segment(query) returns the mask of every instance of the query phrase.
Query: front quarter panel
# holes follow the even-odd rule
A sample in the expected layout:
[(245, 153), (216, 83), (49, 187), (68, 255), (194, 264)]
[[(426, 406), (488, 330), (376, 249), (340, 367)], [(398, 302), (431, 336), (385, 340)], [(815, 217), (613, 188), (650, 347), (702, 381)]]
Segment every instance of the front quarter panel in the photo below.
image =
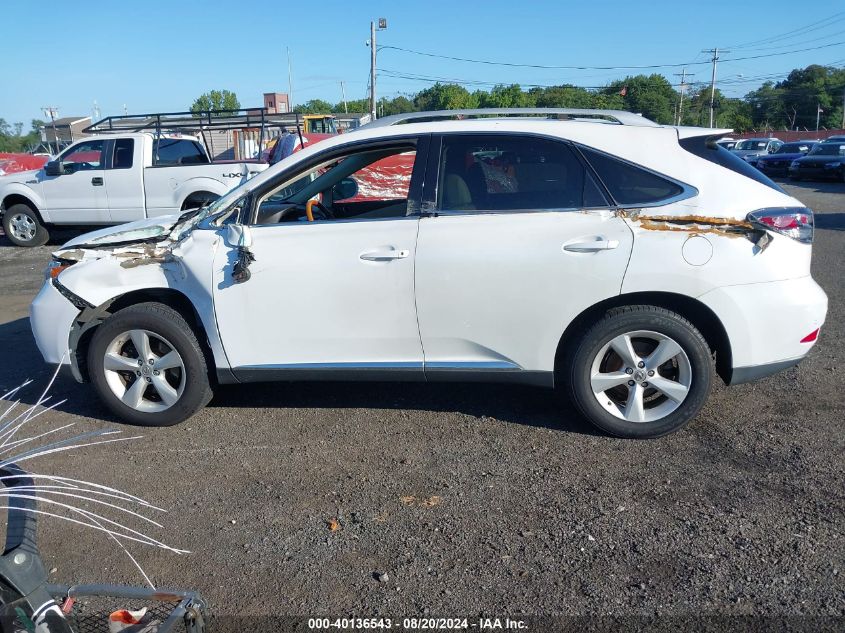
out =
[(130, 293), (144, 290), (167, 289), (179, 292), (191, 302), (204, 328), (217, 368), (229, 367), (219, 339), (215, 320), (211, 289), (212, 269), (214, 255), (221, 238), (215, 230), (194, 230), (189, 237), (172, 249), (172, 254), (165, 262), (153, 257), (128, 260), (106, 249), (102, 249), (103, 256), (99, 259), (83, 261), (72, 266), (60, 274), (59, 281), (72, 292), (94, 306), (101, 306)]

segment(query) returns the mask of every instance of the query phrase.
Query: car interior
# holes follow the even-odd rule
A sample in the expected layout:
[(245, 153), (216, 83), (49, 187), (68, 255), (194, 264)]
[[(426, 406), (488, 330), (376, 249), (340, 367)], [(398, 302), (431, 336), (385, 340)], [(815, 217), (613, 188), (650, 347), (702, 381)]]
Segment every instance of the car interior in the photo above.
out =
[(507, 141), (469, 143), (463, 142), (451, 143), (447, 141), (442, 153), (438, 208), (447, 211), (488, 211), (577, 208), (584, 206), (599, 206), (604, 204), (604, 200), (591, 178), (586, 175), (584, 167), (569, 149), (561, 144), (538, 141), (530, 144), (522, 143), (512, 149)]
[(413, 148), (402, 147), (356, 153), (317, 167), (293, 181), (288, 181), (261, 199), (258, 207), (256, 223), (261, 225), (294, 222), (375, 219), (401, 217), (407, 214), (408, 194), (415, 155)]

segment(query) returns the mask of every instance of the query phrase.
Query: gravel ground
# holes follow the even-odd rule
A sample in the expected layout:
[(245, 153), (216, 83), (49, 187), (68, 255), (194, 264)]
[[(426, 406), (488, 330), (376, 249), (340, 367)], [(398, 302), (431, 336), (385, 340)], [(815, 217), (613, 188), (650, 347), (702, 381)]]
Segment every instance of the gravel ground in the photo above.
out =
[[(845, 626), (845, 548), (843, 530), (844, 300), (845, 184), (804, 183), (785, 187), (818, 213), (813, 275), (830, 296), (830, 313), (819, 343), (802, 366), (761, 382), (727, 389), (718, 385), (700, 416), (681, 433), (653, 441), (622, 441), (598, 434), (545, 391), (514, 386), (386, 384), (253, 385), (220, 389), (210, 407), (174, 429), (144, 429), (142, 441), (43, 458), (38, 471), (85, 477), (141, 495), (166, 508), (164, 540), (194, 553), (182, 556), (135, 546), (133, 553), (159, 586), (198, 589), (217, 614), (354, 615), (364, 617), (575, 615), (695, 617), (738, 616), (787, 617), (794, 627), (828, 631)], [(25, 320), (28, 303), (37, 290), (51, 247), (20, 251), (0, 237), (0, 391), (33, 377), (40, 386), (48, 377)], [(124, 554), (102, 535), (46, 520), (40, 526), (40, 547), (53, 581), (144, 584)], [(83, 430), (114, 422), (88, 388), (60, 378), (53, 393), (69, 401), (47, 415), (51, 426), (74, 421)]]

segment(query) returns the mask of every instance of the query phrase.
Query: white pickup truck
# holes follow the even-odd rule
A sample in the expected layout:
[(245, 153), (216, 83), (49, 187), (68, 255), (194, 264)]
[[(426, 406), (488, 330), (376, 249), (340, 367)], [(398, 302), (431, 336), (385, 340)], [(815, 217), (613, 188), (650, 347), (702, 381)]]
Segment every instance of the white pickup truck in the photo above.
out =
[(204, 206), (266, 168), (267, 164), (256, 162), (211, 162), (203, 145), (196, 137), (180, 135), (155, 135), (148, 132), (86, 137), (76, 142), (39, 170), (22, 172), (0, 177), (0, 210), (4, 232), (14, 244), (21, 246), (37, 246), (47, 243), (51, 226), (80, 226), (113, 225), (152, 217), (175, 214), (183, 210)]

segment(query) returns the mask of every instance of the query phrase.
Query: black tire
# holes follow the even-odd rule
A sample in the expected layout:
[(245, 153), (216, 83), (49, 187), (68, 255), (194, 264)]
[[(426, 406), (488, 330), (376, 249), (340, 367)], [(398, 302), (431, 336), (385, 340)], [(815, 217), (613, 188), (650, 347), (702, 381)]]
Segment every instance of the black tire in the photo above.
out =
[[(611, 309), (570, 346), (560, 373), (573, 402), (588, 421), (611, 435), (627, 438), (656, 438), (678, 430), (687, 424), (701, 409), (709, 395), (713, 368), (711, 353), (706, 341), (693, 324), (679, 315), (666, 309), (647, 305), (636, 305)], [(674, 410), (653, 421), (633, 422), (613, 414), (608, 392), (601, 392), (603, 401), (607, 398), (608, 409), (600, 404), (591, 384), (593, 365), (602, 349), (615, 337), (637, 331), (651, 331), (671, 339), (680, 346), (689, 362), (690, 384), (685, 397)], [(670, 400), (658, 392), (647, 397), (652, 399), (647, 405), (653, 406)], [(621, 385), (621, 389), (631, 393), (627, 386)], [(643, 381), (655, 380), (640, 376)], [(643, 393), (650, 393), (644, 388)]]
[[(132, 424), (143, 426), (171, 426), (183, 421), (195, 414), (211, 400), (212, 394), (205, 357), (196, 336), (181, 314), (166, 305), (158, 303), (142, 303), (118, 311), (97, 328), (89, 346), (87, 361), (92, 384), (102, 400), (111, 411), (120, 418)], [(180, 355), (184, 369), (184, 388), (177, 401), (162, 411), (141, 411), (125, 404), (112, 390), (107, 380), (104, 364), (107, 348), (118, 336), (131, 330), (144, 330), (163, 338)]]
[[(26, 204), (19, 203), (13, 205), (4, 212), (3, 219), (3, 229), (6, 235), (11, 242), (18, 246), (25, 247), (35, 247), (45, 245), (49, 238), (49, 232), (44, 226), (35, 210)], [(31, 238), (27, 239), (21, 234), (21, 230), (12, 226), (12, 222), (21, 220), (21, 215), (28, 219), (28, 223), (34, 225), (34, 231)]]
[(218, 199), (218, 195), (208, 192), (196, 192), (198, 193), (191, 194), (184, 202), (182, 206), (182, 211), (185, 211), (193, 209), (201, 208), (210, 204)]

